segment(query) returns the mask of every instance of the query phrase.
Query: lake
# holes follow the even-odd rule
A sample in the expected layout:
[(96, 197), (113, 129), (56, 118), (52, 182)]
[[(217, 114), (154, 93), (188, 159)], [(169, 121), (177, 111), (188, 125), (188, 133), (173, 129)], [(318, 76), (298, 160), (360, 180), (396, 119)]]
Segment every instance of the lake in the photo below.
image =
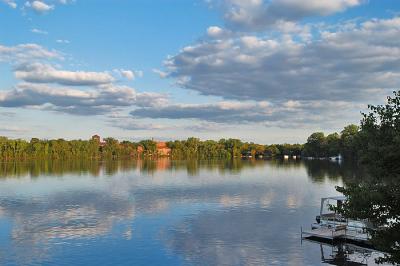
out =
[(301, 226), (309, 228), (319, 211), (321, 197), (338, 195), (334, 186), (341, 185), (346, 178), (354, 178), (359, 172), (351, 166), (325, 161), (280, 161), (258, 160), (210, 161), (171, 161), (166, 158), (155, 161), (125, 161), (91, 162), (86, 161), (6, 163), (0, 164), (0, 265), (320, 265), (324, 263), (335, 265), (345, 265), (346, 260), (362, 263), (353, 265), (373, 265), (378, 253), (353, 250), (347, 259), (340, 256), (342, 248), (301, 240), (300, 233)]

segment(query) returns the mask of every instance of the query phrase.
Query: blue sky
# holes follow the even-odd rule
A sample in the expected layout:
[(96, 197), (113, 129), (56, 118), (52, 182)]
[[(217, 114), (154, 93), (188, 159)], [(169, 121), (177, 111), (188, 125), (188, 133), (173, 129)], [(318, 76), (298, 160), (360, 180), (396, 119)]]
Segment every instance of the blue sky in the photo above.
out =
[(0, 0), (0, 135), (16, 138), (88, 138), (94, 134), (132, 140), (148, 138), (163, 139), (183, 139), (193, 135), (203, 139), (236, 138), (263, 143), (282, 142), (304, 142), (307, 136), (314, 131), (337, 132), (350, 123), (358, 123), (361, 111), (370, 103), (382, 103), (392, 90), (398, 87), (400, 76), (400, 22), (400, 2), (395, 0), (309, 0), (305, 1), (289, 0), (167, 0), (156, 1), (48, 0), (36, 1)]

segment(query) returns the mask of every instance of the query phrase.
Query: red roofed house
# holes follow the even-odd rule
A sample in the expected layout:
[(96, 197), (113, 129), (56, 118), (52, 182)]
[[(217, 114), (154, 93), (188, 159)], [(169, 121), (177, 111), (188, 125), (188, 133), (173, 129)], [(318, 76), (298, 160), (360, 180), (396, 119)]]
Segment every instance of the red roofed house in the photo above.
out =
[(100, 147), (106, 146), (104, 145), (107, 144), (103, 141), (102, 143), (100, 136), (98, 135), (93, 135), (92, 138), (92, 140), (98, 143)]
[(137, 145), (137, 152), (138, 154), (142, 154), (144, 151), (144, 150), (143, 146), (139, 145), (138, 147)]
[(167, 146), (166, 142), (157, 142), (156, 146), (157, 150), (157, 154), (161, 156), (169, 156), (171, 152), (171, 149)]

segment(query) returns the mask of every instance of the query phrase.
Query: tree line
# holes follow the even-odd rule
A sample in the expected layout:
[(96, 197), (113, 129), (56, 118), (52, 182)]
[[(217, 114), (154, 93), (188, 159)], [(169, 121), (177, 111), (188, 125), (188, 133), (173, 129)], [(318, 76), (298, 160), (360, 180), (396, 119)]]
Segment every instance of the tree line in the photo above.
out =
[(317, 132), (313, 133), (308, 137), (307, 141), (304, 146), (303, 155), (307, 157), (323, 158), (336, 156), (341, 155), (347, 159), (356, 159), (358, 155), (359, 146), (361, 145), (359, 134), (359, 126), (353, 124), (346, 126), (340, 133), (333, 133), (326, 136), (323, 132)]
[(238, 139), (221, 139), (218, 141), (210, 140), (202, 141), (197, 138), (189, 138), (186, 140), (181, 141), (179, 140), (168, 142), (168, 145), (171, 149), (171, 157), (175, 159), (183, 159), (187, 158), (202, 159), (225, 159), (245, 157), (250, 157), (254, 158), (259, 157), (275, 157), (286, 154), (297, 155), (301, 155), (303, 148), (303, 144), (280, 144), (264, 145), (251, 142), (244, 142)]
[[(238, 139), (220, 139), (219, 141), (209, 140), (201, 141), (200, 139), (192, 137), (185, 140), (178, 140), (167, 142), (167, 147), (171, 149), (170, 156), (174, 159), (227, 159), (244, 157), (261, 158), (266, 158), (281, 157), (284, 155), (295, 156), (318, 157), (326, 157), (335, 156), (341, 154), (348, 158), (355, 158), (360, 141), (358, 136), (359, 132), (359, 127), (355, 125), (349, 125), (342, 130), (341, 134), (333, 133), (325, 136), (323, 132), (317, 132), (310, 135), (305, 144), (274, 144), (266, 145), (249, 142), (244, 142)], [(11, 139), (0, 136), (0, 160), (4, 161), (15, 160), (40, 159), (75, 159), (79, 158), (88, 159), (105, 159), (109, 158), (116, 159), (146, 157), (156, 157), (159, 155), (157, 151), (157, 142), (150, 140), (143, 140), (139, 142), (124, 141), (120, 142), (116, 139), (110, 137), (106, 138), (101, 142), (95, 139), (84, 140), (46, 139), (33, 138), (29, 141), (21, 139)]]
[[(143, 140), (139, 142), (124, 141), (120, 142), (116, 139), (112, 138), (104, 138), (103, 143), (96, 139), (85, 140), (43, 139), (33, 138), (29, 141), (21, 139), (11, 139), (0, 136), (0, 160), (4, 161), (17, 160), (40, 159), (108, 159), (106, 158), (116, 159), (146, 157), (155, 157), (159, 156), (157, 149), (157, 142), (150, 140)], [(277, 157), (285, 154), (292, 155), (301, 155), (303, 150), (303, 144), (281, 144), (265, 145), (248, 142), (243, 142), (238, 139), (222, 139), (218, 141), (210, 140), (201, 141), (200, 139), (191, 137), (186, 140), (178, 140), (167, 142), (167, 147), (171, 149), (170, 156), (174, 159), (225, 159), (245, 157)]]
[(119, 158), (132, 158), (138, 156), (137, 147), (140, 145), (146, 148), (144, 152), (149, 153), (155, 150), (156, 143), (152, 141), (142, 141), (138, 143), (127, 141), (120, 142), (113, 138), (105, 138), (102, 143), (94, 139), (86, 140), (72, 140), (56, 139), (46, 140), (35, 138), (33, 138), (29, 141), (21, 139), (11, 139), (4, 137), (0, 137), (0, 160), (4, 161), (15, 160), (42, 159), (105, 159), (110, 158), (114, 159)]

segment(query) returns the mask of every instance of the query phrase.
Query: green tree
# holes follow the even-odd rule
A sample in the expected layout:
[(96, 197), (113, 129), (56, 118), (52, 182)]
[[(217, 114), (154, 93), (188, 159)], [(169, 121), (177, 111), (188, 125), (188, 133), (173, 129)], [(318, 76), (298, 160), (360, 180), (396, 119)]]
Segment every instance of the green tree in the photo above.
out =
[(268, 157), (273, 157), (278, 156), (280, 155), (280, 151), (277, 146), (278, 145), (272, 144), (274, 145), (266, 145), (265, 150), (265, 155)]
[(326, 150), (327, 156), (337, 156), (340, 152), (340, 135), (337, 133), (331, 133), (333, 134), (329, 134), (326, 138)]
[(225, 141), (224, 146), (225, 144), (225, 149), (230, 152), (232, 158), (236, 157), (240, 157), (241, 155), (241, 147), (243, 143), (238, 139), (229, 139)]
[(352, 124), (347, 126), (341, 131), (340, 144), (341, 148), (341, 152), (345, 159), (349, 159), (351, 160), (356, 159), (358, 151), (358, 140), (359, 126)]
[(369, 169), (370, 176), (363, 179), (347, 183), (345, 187), (338, 187), (337, 190), (347, 196), (348, 200), (339, 211), (348, 217), (359, 219), (368, 219), (378, 230), (372, 230), (372, 243), (379, 249), (389, 254), (379, 260), (382, 262), (400, 263), (400, 154), (399, 150), (400, 144), (400, 91), (394, 93), (394, 97), (388, 97), (387, 104), (375, 106), (369, 106), (370, 112), (367, 114), (363, 114), (359, 136), (361, 145), (359, 146), (360, 162)]
[(318, 157), (323, 157), (327, 156), (326, 147), (326, 140), (325, 136), (323, 132), (317, 132), (313, 133), (308, 137), (307, 142), (305, 145), (305, 151), (307, 156)]
[(144, 148), (144, 155), (149, 156), (155, 156), (156, 154), (157, 149), (157, 145), (155, 141), (151, 140), (143, 140), (138, 143)]

